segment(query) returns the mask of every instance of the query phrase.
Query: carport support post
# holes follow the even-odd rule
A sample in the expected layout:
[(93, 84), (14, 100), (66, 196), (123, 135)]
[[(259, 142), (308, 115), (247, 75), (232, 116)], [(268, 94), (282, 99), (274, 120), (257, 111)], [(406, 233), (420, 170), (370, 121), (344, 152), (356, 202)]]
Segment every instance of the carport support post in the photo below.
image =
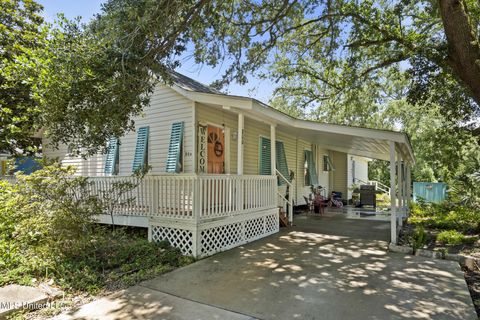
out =
[(407, 213), (409, 213), (409, 209), (411, 202), (411, 168), (409, 163), (406, 168), (406, 189), (407, 209)]
[(407, 175), (407, 169), (408, 165), (407, 162), (404, 162), (403, 167), (403, 190), (403, 203), (404, 217), (406, 218), (408, 210), (407, 195), (408, 194), (407, 189), (408, 176)]
[(404, 211), (403, 208), (404, 203), (403, 202), (403, 175), (402, 156), (400, 152), (398, 152), (397, 155), (397, 162), (398, 190), (398, 210), (397, 214), (399, 218), (398, 220), (399, 224), (399, 226), (402, 226), (403, 216)]
[(395, 176), (396, 170), (395, 163), (396, 157), (395, 142), (390, 141), (390, 185), (391, 193), (390, 191), (391, 213), (391, 243), (396, 244), (397, 242), (397, 233), (396, 200), (396, 181)]

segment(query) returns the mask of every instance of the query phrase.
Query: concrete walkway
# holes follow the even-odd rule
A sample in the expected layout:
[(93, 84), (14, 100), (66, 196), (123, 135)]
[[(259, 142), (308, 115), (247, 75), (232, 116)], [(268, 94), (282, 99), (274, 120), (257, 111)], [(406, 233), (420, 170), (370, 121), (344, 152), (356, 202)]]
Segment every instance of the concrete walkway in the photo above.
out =
[(127, 320), (134, 319), (148, 319), (203, 320), (216, 319), (223, 320), (227, 319), (238, 320), (243, 320), (252, 319), (252, 317), (233, 312), (205, 304), (192, 301), (161, 292), (157, 290), (153, 290), (141, 285), (137, 285), (82, 306), (80, 309), (70, 313), (61, 315), (54, 318), (56, 320), (86, 319), (93, 320), (114, 320), (123, 319)]
[(341, 215), (333, 214), (325, 218), (303, 216), (296, 219), (296, 227), (282, 230), (279, 234), (214, 256), (143, 283), (112, 297), (84, 306), (73, 317), (88, 319), (126, 318), (144, 319), (148, 318), (171, 319), (245, 319), (250, 317), (265, 319), (477, 319), (462, 272), (457, 264), (450, 261), (434, 260), (385, 252), (389, 231), (387, 222), (347, 219)]

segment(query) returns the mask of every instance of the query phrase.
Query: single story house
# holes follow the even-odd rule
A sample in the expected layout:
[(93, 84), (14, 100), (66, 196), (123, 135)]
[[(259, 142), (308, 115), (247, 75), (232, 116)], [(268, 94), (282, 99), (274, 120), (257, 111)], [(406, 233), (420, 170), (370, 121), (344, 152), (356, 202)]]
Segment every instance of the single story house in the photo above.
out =
[[(295, 204), (304, 204), (312, 185), (325, 187), (326, 193), (333, 191), (342, 192), (345, 198), (351, 196), (350, 185), (368, 181), (368, 159), (382, 159), (391, 161), (392, 184), (392, 203), (396, 204), (392, 210), (392, 240), (406, 207), (409, 191), (409, 168), (415, 160), (408, 137), (405, 133), (321, 123), (293, 118), (253, 98), (224, 94), (178, 73), (172, 71), (173, 85), (158, 85), (143, 116), (135, 119), (135, 130), (118, 139), (112, 138), (108, 143), (108, 152), (86, 159), (70, 156), (66, 147), (51, 149), (46, 138), (42, 143), (45, 157), (60, 159), (64, 165), (76, 165), (78, 175), (89, 176), (97, 188), (107, 188), (115, 181), (133, 181), (132, 172), (146, 165), (151, 166), (149, 173), (131, 193), (135, 203), (116, 207), (115, 223), (148, 228), (151, 240), (167, 240), (187, 254), (195, 256), (206, 256), (277, 232), (279, 228), (279, 206), (286, 209), (290, 223), (293, 219), (291, 207)], [(100, 221), (108, 223), (110, 218), (99, 216)]]

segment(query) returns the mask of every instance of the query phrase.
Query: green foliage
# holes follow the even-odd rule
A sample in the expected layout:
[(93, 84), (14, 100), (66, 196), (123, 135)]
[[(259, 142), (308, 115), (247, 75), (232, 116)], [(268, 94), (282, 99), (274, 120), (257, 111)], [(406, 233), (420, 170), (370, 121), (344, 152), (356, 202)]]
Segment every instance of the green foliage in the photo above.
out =
[(467, 237), (458, 231), (454, 230), (446, 230), (441, 232), (437, 235), (436, 240), (441, 243), (449, 245), (457, 245), (471, 243), (475, 242), (478, 238), (479, 237)]
[(0, 150), (16, 151), (16, 147), (26, 151), (32, 149), (38, 141), (30, 141), (33, 133), (41, 127), (52, 148), (65, 143), (74, 154), (91, 155), (103, 150), (109, 138), (118, 137), (135, 127), (131, 118), (141, 115), (144, 108), (149, 104), (150, 96), (159, 80), (169, 81), (169, 70), (178, 66), (177, 56), (185, 50), (190, 31), (208, 27), (202, 15), (212, 15), (212, 8), (206, 1), (162, 0), (110, 0), (103, 4), (101, 13), (86, 25), (60, 17), (54, 25), (46, 25), (40, 15), (42, 7), (33, 0), (1, 0), (0, 27), (1, 36), (0, 83), (0, 118), (2, 125), (0, 131)]
[[(439, 9), (439, 2), (425, 1), (307, 1), (285, 2), (260, 1), (236, 3), (219, 11), (219, 23), (213, 25), (211, 33), (192, 35), (197, 48), (207, 48), (196, 52), (197, 61), (208, 61), (213, 66), (225, 56), (224, 49), (228, 48), (227, 56), (233, 61), (216, 85), (221, 86), (232, 81), (244, 83), (251, 72), (278, 83), (272, 105), (282, 111), (295, 116), (325, 122), (388, 129), (401, 129), (410, 135), (417, 160), (413, 171), (414, 181), (444, 181), (450, 185), (480, 170), (480, 157), (478, 119), (480, 111), (478, 103), (468, 86), (447, 62), (449, 44), (445, 36), (444, 26)], [(478, 30), (479, 20), (476, 15), (480, 10), (479, 1), (467, 1), (465, 14), (469, 16), (472, 30)], [(386, 165), (380, 165), (372, 178), (388, 184), (389, 173)]]
[(446, 230), (456, 230), (463, 233), (476, 233), (480, 232), (480, 212), (474, 208), (462, 205), (453, 204), (449, 202), (444, 202), (440, 204), (413, 204), (411, 208), (411, 213), (408, 219), (409, 223), (427, 228)]
[(423, 227), (417, 227), (414, 231), (411, 237), (410, 241), (414, 250), (416, 250), (422, 248), (428, 241), (428, 235), (425, 231)]
[(171, 248), (167, 243), (152, 243), (147, 241), (145, 235), (118, 229), (113, 230), (93, 223), (93, 216), (103, 209), (102, 201), (90, 194), (90, 183), (87, 178), (71, 176), (75, 168), (63, 168), (57, 164), (46, 164), (43, 168), (28, 176), (18, 174), (15, 185), (0, 180), (0, 275), (0, 286), (10, 283), (32, 284), (33, 279), (40, 281), (53, 279), (56, 284), (66, 289), (94, 292), (105, 287), (128, 285), (151, 276), (191, 262), (191, 259), (183, 257), (178, 249)]
[[(402, 129), (410, 135), (417, 159), (413, 172), (415, 181), (444, 181), (458, 189), (457, 194), (479, 195), (479, 186), (469, 177), (480, 170), (480, 152), (476, 119), (479, 109), (469, 91), (445, 62), (448, 48), (437, 3), (429, 1), (369, 1), (363, 2), (341, 1), (227, 1), (217, 2), (185, 0), (109, 0), (102, 7), (102, 12), (86, 25), (60, 18), (53, 26), (46, 25), (40, 16), (41, 6), (32, 1), (1, 1), (0, 19), (2, 36), (0, 69), (0, 149), (34, 151), (38, 141), (30, 138), (37, 129), (41, 128), (53, 147), (61, 143), (67, 144), (74, 154), (90, 155), (103, 150), (109, 137), (118, 137), (134, 127), (132, 117), (141, 115), (158, 80), (169, 81), (169, 70), (180, 65), (178, 57), (191, 45), (196, 62), (210, 65), (227, 64), (224, 76), (216, 85), (221, 86), (232, 81), (246, 83), (248, 72), (267, 77), (279, 84), (272, 105), (282, 111), (294, 116), (335, 123), (390, 129)], [(473, 28), (478, 26), (480, 7), (477, 1), (465, 1)], [(388, 173), (384, 164), (374, 170), (374, 178), (385, 183)]]
[(0, 150), (15, 153), (18, 147), (26, 152), (35, 152), (39, 144), (38, 139), (31, 138), (36, 129), (40, 129), (37, 125), (40, 110), (34, 98), (34, 88), (38, 82), (38, 72), (43, 61), (38, 60), (35, 51), (45, 45), (46, 31), (42, 29), (43, 19), (40, 14), (43, 7), (34, 1), (10, 0), (0, 0), (0, 112)]
[(66, 289), (88, 291), (93, 293), (99, 290), (110, 287), (114, 288), (128, 286), (143, 280), (193, 262), (192, 258), (182, 256), (179, 249), (173, 248), (166, 242), (154, 243), (148, 242), (144, 235), (140, 235), (134, 232), (117, 228), (113, 233), (105, 227), (97, 227), (88, 242), (81, 243), (85, 247), (74, 255), (65, 256), (56, 266), (55, 264), (58, 284)]
[(450, 192), (451, 198), (465, 205), (473, 208), (480, 212), (480, 171), (469, 174), (464, 174), (456, 177), (455, 181), (452, 183)]
[(390, 206), (390, 195), (386, 193), (377, 193), (376, 196), (377, 206), (381, 206), (388, 207)]
[(390, 186), (390, 181), (389, 162), (385, 161), (379, 160), (374, 159), (368, 163), (368, 176), (369, 180), (379, 181), (387, 186)]
[[(480, 184), (474, 180), (474, 173), (480, 171), (480, 157), (479, 138), (475, 136), (468, 130), (459, 127), (457, 123), (441, 114), (439, 105), (429, 103), (422, 106), (412, 105), (406, 102), (390, 103), (384, 114), (385, 122), (394, 122), (402, 126), (403, 130), (409, 134), (416, 158), (416, 162), (412, 169), (412, 181), (418, 181), (435, 182), (440, 181), (445, 182), (456, 191), (456, 194), (466, 196), (466, 200), (473, 202), (477, 199), (480, 191)], [(390, 185), (389, 162), (377, 160), (369, 163), (369, 178)]]
[(79, 249), (74, 246), (88, 237), (91, 232), (91, 226), (92, 216), (98, 212), (98, 203), (96, 198), (89, 195), (87, 191), (88, 184), (85, 178), (71, 178), (74, 168), (62, 168), (58, 165), (47, 166), (28, 176), (21, 174), (17, 175), (17, 184), (11, 185), (3, 181), (0, 186), (0, 224), (2, 231), (2, 237), (0, 241), (0, 254), (3, 258), (0, 266), (2, 277), (1, 282), (18, 281), (28, 281), (33, 277), (44, 277), (53, 272), (55, 259), (65, 254), (70, 254)]

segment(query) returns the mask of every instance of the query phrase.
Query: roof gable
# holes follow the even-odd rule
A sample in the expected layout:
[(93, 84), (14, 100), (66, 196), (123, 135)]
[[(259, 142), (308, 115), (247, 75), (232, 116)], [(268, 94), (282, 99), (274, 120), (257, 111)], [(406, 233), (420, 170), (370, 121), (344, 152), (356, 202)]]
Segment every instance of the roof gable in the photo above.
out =
[(173, 83), (177, 86), (183, 89), (188, 91), (204, 93), (219, 94), (223, 94), (222, 92), (188, 77), (181, 74), (175, 71), (170, 71), (170, 76)]

